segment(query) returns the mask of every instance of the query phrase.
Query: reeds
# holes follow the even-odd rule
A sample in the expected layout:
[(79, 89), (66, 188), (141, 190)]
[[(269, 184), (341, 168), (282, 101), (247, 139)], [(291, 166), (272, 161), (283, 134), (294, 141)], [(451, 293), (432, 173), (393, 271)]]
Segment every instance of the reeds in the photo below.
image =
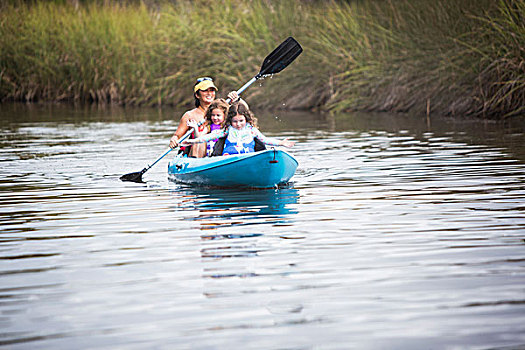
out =
[[(478, 83), (474, 97), (476, 102), (473, 107), (476, 115), (505, 118), (512, 115), (521, 114), (525, 111), (525, 1), (499, 0), (498, 14), (494, 15), (487, 13), (474, 19), (483, 24), (481, 31), (468, 33), (467, 45), (477, 61), (476, 79)], [(480, 43), (475, 45), (476, 39)]]
[(335, 111), (359, 110), (449, 114), (504, 118), (524, 112), (525, 98), (525, 0), (466, 0), (459, 2), (454, 0), (338, 1), (314, 1), (224, 0), (215, 2), (181, 0), (177, 1), (63, 2), (11, 2), (0, 6), (0, 99), (22, 101), (63, 101), (128, 105), (164, 105), (187, 106), (192, 102), (192, 84), (197, 76), (214, 76), (223, 93), (238, 88), (258, 72), (263, 58), (287, 36), (292, 35), (304, 46), (304, 53), (275, 79), (265, 79), (260, 87), (252, 87), (244, 94), (253, 106), (279, 108), (317, 108)]

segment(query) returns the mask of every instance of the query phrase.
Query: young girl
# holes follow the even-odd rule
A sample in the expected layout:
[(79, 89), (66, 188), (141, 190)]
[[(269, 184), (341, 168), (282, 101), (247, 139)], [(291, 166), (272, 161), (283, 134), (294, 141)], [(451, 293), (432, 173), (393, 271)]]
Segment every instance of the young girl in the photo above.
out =
[(190, 140), (184, 141), (189, 144), (206, 142), (211, 140), (220, 138), (226, 136), (224, 147), (222, 154), (225, 155), (247, 153), (254, 152), (255, 142), (255, 137), (268, 146), (278, 146), (293, 147), (295, 143), (287, 139), (281, 140), (265, 137), (257, 128), (257, 120), (249, 109), (242, 103), (236, 102), (230, 106), (225, 124), (223, 129), (213, 131), (209, 134)]
[[(211, 103), (206, 111), (205, 116), (204, 132), (196, 132), (195, 137), (196, 138), (214, 131), (222, 129), (224, 125), (225, 117), (228, 113), (229, 105), (224, 99), (217, 99)], [(207, 142), (207, 150), (206, 152), (207, 156), (210, 156), (213, 150), (214, 146), (217, 141), (217, 138)], [(187, 126), (195, 128), (195, 130), (198, 130), (198, 126), (196, 122), (192, 121), (189, 121)]]

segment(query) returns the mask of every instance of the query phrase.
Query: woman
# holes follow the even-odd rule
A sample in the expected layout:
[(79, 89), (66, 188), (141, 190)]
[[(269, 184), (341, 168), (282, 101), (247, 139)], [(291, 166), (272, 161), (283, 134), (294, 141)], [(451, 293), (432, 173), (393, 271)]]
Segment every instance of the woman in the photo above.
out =
[[(194, 89), (195, 108), (184, 113), (174, 134), (170, 140), (169, 146), (175, 149), (178, 145), (178, 141), (190, 128), (187, 122), (203, 123), (205, 118), (205, 113), (210, 104), (215, 100), (218, 89), (210, 77), (203, 77), (197, 79)], [(181, 147), (181, 151), (193, 157), (204, 157), (206, 153), (206, 145), (197, 145), (194, 147), (187, 148), (185, 147)], [(236, 101), (239, 97), (236, 91), (232, 91), (227, 95), (232, 101)], [(205, 131), (203, 125), (201, 125), (199, 130), (201, 133)], [(189, 137), (194, 138), (195, 134)]]

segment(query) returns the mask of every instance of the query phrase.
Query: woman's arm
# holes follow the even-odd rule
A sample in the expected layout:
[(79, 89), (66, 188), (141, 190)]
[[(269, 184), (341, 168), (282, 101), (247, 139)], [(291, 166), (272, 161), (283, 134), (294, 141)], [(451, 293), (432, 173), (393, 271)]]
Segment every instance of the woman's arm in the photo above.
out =
[(177, 129), (174, 134), (171, 138), (170, 140), (169, 147), (174, 148), (178, 147), (178, 141), (189, 129), (188, 125), (187, 125), (189, 117), (188, 113), (185, 113), (182, 117), (179, 124)]

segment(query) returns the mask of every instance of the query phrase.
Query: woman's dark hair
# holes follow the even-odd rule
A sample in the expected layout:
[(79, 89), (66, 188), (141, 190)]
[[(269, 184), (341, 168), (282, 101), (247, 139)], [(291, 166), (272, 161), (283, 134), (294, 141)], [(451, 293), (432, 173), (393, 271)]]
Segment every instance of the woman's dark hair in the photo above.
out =
[(246, 123), (251, 125), (256, 128), (258, 127), (257, 124), (257, 119), (249, 109), (243, 102), (235, 102), (230, 106), (226, 120), (225, 125), (227, 127), (231, 126), (232, 118), (236, 116), (238, 114), (243, 115), (246, 119)]
[(200, 101), (197, 96), (199, 95), (196, 95), (200, 92), (198, 91), (194, 93), (194, 102), (195, 108), (198, 108), (200, 105)]

